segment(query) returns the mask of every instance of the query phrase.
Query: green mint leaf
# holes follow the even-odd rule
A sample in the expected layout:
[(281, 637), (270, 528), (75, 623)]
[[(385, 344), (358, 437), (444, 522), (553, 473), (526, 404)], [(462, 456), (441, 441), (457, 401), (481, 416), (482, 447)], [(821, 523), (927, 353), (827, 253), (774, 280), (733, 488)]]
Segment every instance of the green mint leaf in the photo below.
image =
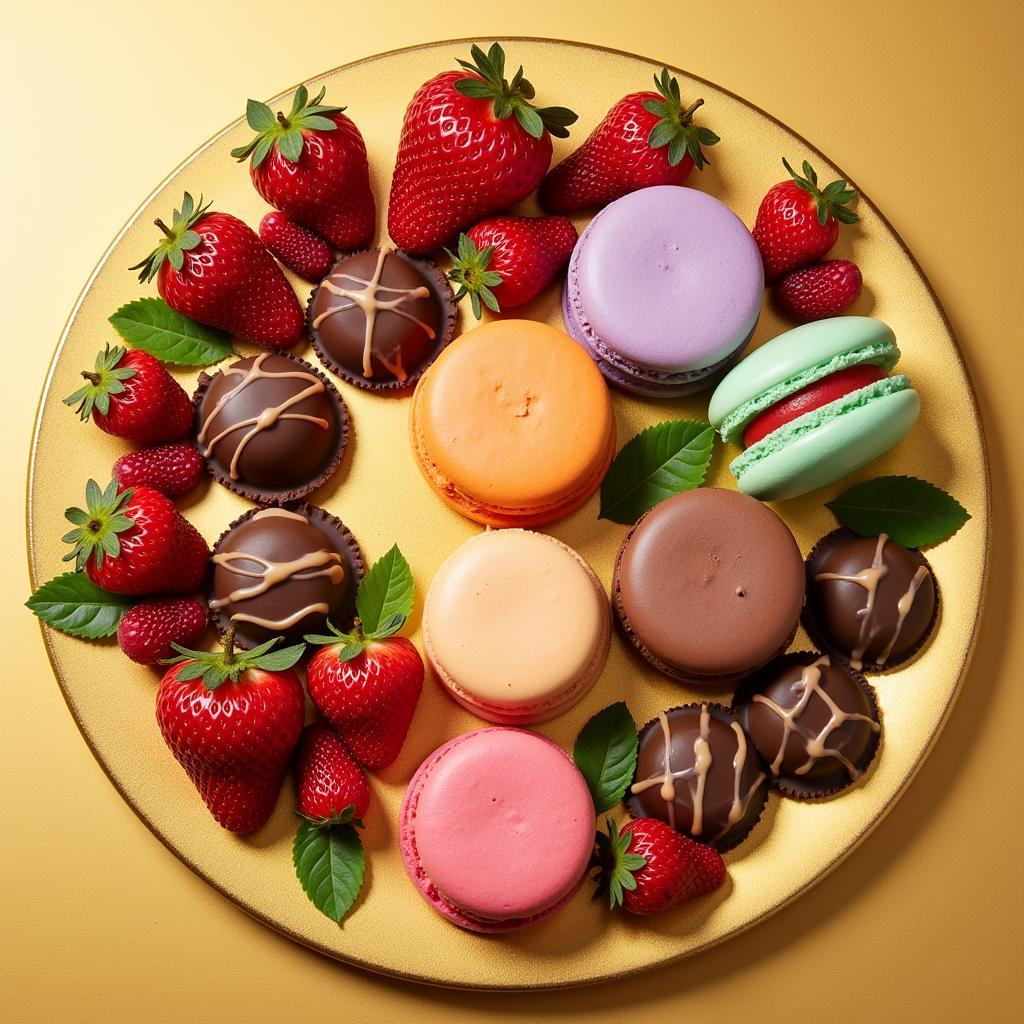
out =
[(26, 606), (45, 623), (62, 632), (78, 638), (95, 639), (114, 635), (123, 615), (133, 603), (129, 597), (104, 591), (81, 572), (66, 572), (41, 585), (26, 602)]
[(356, 610), (364, 631), (369, 635), (377, 632), (384, 622), (396, 614), (407, 618), (413, 608), (414, 586), (411, 569), (396, 544), (382, 558), (378, 560), (360, 583), (356, 601)]
[(971, 516), (953, 497), (939, 487), (918, 478), (905, 476), (886, 476), (856, 484), (826, 505), (841, 523), (860, 535), (873, 536), (884, 533), (897, 543), (909, 548), (917, 548), (943, 541), (954, 534)]
[(367, 637), (369, 639), (383, 639), (392, 636), (400, 630), (406, 621), (406, 616), (399, 613), (395, 613), (386, 618), (374, 632)]
[(341, 825), (328, 828), (319, 828), (306, 821), (301, 821), (293, 845), (293, 862), (299, 882), (312, 903), (324, 914), (339, 924), (358, 896), (365, 875), (365, 855), (358, 835), (353, 825)]
[(574, 746), (573, 759), (586, 780), (598, 814), (615, 806), (622, 798), (632, 779), (636, 763), (638, 742), (635, 723), (625, 703), (617, 702), (600, 711), (588, 721), (581, 731)]
[(652, 507), (675, 494), (701, 486), (710, 462), (715, 433), (707, 423), (687, 420), (676, 420), (662, 423), (644, 430), (624, 445), (613, 462), (602, 484), (599, 517), (630, 526)]
[(146, 297), (131, 302), (121, 307), (109, 318), (110, 322), (126, 342), (164, 362), (187, 366), (204, 366), (216, 363), (234, 354), (228, 335), (224, 332), (200, 324), (175, 311), (160, 298)]

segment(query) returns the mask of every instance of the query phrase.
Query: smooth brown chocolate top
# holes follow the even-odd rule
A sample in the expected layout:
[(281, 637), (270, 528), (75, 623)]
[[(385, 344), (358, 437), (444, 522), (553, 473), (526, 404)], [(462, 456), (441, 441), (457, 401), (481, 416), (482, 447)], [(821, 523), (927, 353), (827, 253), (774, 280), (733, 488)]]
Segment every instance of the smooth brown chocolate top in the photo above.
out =
[(752, 670), (775, 656), (790, 639), (799, 617), (804, 593), (804, 574), (801, 554), (789, 529), (775, 513), (755, 499), (735, 491), (701, 487), (666, 500), (647, 513), (626, 537), (617, 562), (614, 588), (617, 612), (638, 644), (656, 659), (685, 673), (703, 677), (727, 676)]

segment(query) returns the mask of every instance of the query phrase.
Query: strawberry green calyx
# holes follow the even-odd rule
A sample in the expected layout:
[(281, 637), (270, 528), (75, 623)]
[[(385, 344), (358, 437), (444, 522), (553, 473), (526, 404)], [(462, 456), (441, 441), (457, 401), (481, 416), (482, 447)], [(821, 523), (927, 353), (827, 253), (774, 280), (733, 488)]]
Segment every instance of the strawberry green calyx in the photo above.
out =
[(300, 159), (304, 144), (303, 131), (334, 131), (338, 125), (328, 116), (343, 112), (345, 107), (322, 104), (326, 89), (322, 88), (310, 103), (307, 88), (303, 85), (296, 90), (290, 112), (286, 115), (279, 111), (275, 114), (267, 104), (251, 99), (247, 100), (246, 119), (248, 124), (257, 134), (247, 145), (232, 150), (231, 155), (241, 162), (252, 156), (252, 168), (259, 167), (274, 147), (292, 164)]
[(496, 272), (487, 269), (494, 252), (493, 244), (480, 251), (474, 242), (465, 233), (461, 233), (458, 240), (457, 255), (445, 248), (446, 255), (452, 260), (453, 268), (448, 275), (451, 281), (458, 286), (454, 299), (457, 303), (468, 294), (470, 298), (473, 314), (478, 321), (482, 315), (482, 304), (495, 312), (500, 312), (499, 304), (491, 289), (503, 282), (502, 276)]
[(97, 567), (101, 567), (107, 555), (115, 559), (120, 553), (121, 546), (118, 534), (134, 526), (134, 520), (123, 513), (135, 490), (131, 488), (119, 491), (118, 482), (113, 478), (103, 491), (95, 480), (89, 479), (86, 489), (86, 509), (74, 507), (65, 510), (65, 517), (75, 528), (65, 534), (61, 541), (74, 545), (70, 553), (64, 556), (64, 561), (75, 561), (77, 571), (82, 571), (91, 555)]
[(359, 828), (365, 828), (364, 824), (356, 815), (356, 805), (352, 803), (343, 808), (340, 812), (336, 811), (331, 813), (330, 817), (313, 818), (297, 811), (296, 813), (298, 817), (313, 827), (319, 829), (327, 829), (341, 825), (352, 825)]
[(185, 191), (180, 210), (174, 209), (170, 228), (158, 217), (154, 222), (165, 236), (158, 245), (143, 261), (130, 267), (131, 270), (139, 270), (139, 281), (144, 282), (152, 280), (165, 260), (177, 271), (181, 271), (184, 261), (184, 252), (195, 248), (201, 243), (201, 236), (192, 228), (209, 212), (210, 204), (203, 205), (202, 195), (197, 205), (190, 194)]
[(825, 226), (830, 214), (843, 224), (856, 223), (860, 217), (846, 205), (858, 197), (857, 191), (849, 188), (846, 180), (839, 179), (820, 189), (816, 172), (806, 160), (802, 163), (802, 175), (796, 173), (784, 157), (783, 164), (797, 186), (813, 198), (815, 202), (819, 224)]
[(88, 419), (94, 409), (101, 415), (107, 415), (110, 408), (110, 397), (125, 391), (124, 382), (137, 374), (137, 370), (130, 367), (118, 367), (127, 350), (123, 345), (111, 348), (108, 344), (103, 351), (97, 354), (93, 371), (81, 371), (87, 383), (63, 400), (65, 404), (74, 407), (82, 420)]
[(628, 831), (620, 835), (612, 820), (606, 818), (607, 834), (597, 831), (594, 860), (599, 869), (596, 879), (599, 884), (593, 898), (598, 897), (607, 891), (609, 898), (609, 905), (612, 910), (622, 905), (624, 890), (634, 891), (638, 885), (633, 875), (647, 864), (645, 857), (627, 852), (632, 836)]
[(662, 99), (645, 99), (642, 104), (645, 110), (660, 118), (650, 132), (648, 140), (651, 147), (657, 149), (668, 145), (668, 159), (671, 166), (675, 168), (688, 154), (698, 171), (710, 162), (705, 155), (702, 147), (717, 144), (721, 138), (708, 128), (693, 124), (693, 114), (705, 101), (700, 98), (683, 109), (679, 84), (664, 66), (659, 74), (654, 77), (655, 85)]
[(514, 115), (519, 124), (532, 138), (540, 139), (546, 129), (551, 135), (561, 138), (569, 137), (568, 127), (578, 119), (578, 115), (569, 109), (561, 107), (536, 108), (530, 101), (535, 97), (535, 88), (524, 77), (524, 71), (521, 65), (510, 83), (504, 78), (505, 54), (499, 43), (493, 43), (486, 54), (475, 44), (471, 47), (472, 63), (458, 59), (458, 64), (473, 75), (454, 82), (454, 88), (461, 94), (470, 98), (492, 100), (495, 118), (502, 120)]
[(281, 637), (276, 637), (248, 651), (236, 652), (234, 648), (234, 627), (230, 627), (225, 634), (222, 649), (211, 652), (190, 650), (172, 641), (171, 646), (177, 653), (177, 657), (165, 660), (162, 664), (170, 665), (181, 664), (176, 676), (179, 682), (200, 679), (206, 690), (212, 691), (227, 681), (237, 682), (244, 672), (255, 669), (271, 672), (282, 672), (294, 666), (304, 653), (305, 645), (300, 644), (276, 650), (272, 650), (280, 641)]
[(369, 632), (365, 630), (360, 619), (356, 618), (351, 632), (345, 633), (328, 621), (329, 634), (312, 634), (304, 636), (304, 641), (313, 646), (337, 646), (337, 657), (340, 662), (347, 662), (359, 656), (370, 642), (385, 639), (397, 633), (405, 623), (407, 617), (396, 612), (382, 622), (378, 628)]

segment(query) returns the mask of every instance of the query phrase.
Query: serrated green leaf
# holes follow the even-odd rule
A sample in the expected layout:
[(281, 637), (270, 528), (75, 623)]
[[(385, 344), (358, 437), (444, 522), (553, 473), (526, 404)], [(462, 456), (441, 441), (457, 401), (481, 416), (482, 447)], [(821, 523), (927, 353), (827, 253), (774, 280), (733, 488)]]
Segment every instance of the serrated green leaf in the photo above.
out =
[(632, 779), (636, 763), (638, 742), (635, 723), (625, 703), (616, 702), (594, 715), (581, 730), (574, 745), (573, 759), (586, 781), (598, 815), (620, 802)]
[(52, 627), (74, 637), (96, 639), (114, 634), (123, 615), (133, 603), (130, 598), (105, 591), (80, 572), (66, 572), (41, 585), (26, 602), (26, 606), (41, 620)]
[(398, 547), (395, 545), (377, 561), (361, 582), (357, 593), (356, 608), (363, 630), (368, 634), (376, 632), (385, 621), (395, 614), (407, 617), (412, 610), (414, 598), (414, 584), (410, 567)]
[(145, 297), (123, 305), (109, 318), (110, 322), (127, 343), (152, 355), (163, 362), (186, 366), (206, 366), (220, 361), (234, 354), (228, 334), (198, 323), (172, 309), (161, 298)]
[(365, 857), (358, 834), (352, 825), (341, 825), (328, 828), (319, 828), (304, 820), (299, 825), (293, 845), (293, 862), (300, 884), (313, 904), (325, 915), (339, 923), (357, 899), (365, 875)]
[(601, 486), (601, 501), (599, 517), (630, 525), (656, 504), (678, 493), (701, 486), (710, 462), (715, 434), (707, 423), (687, 420), (676, 420), (662, 423), (644, 430), (628, 442), (616, 456)]
[(826, 505), (842, 523), (860, 535), (873, 536), (884, 533), (897, 543), (907, 548), (917, 548), (940, 542), (955, 534), (971, 516), (956, 499), (940, 488), (919, 478), (904, 476), (885, 476), (857, 484)]

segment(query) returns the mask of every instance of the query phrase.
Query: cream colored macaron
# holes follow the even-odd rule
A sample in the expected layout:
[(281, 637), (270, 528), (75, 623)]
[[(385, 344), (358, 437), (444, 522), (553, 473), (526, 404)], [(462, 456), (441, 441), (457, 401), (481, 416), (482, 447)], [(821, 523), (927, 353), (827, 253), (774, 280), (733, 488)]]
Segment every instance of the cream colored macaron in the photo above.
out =
[(485, 720), (505, 724), (526, 724), (543, 721), (563, 712), (585, 695), (603, 670), (610, 644), (610, 608), (604, 589), (591, 568), (577, 552), (548, 535), (519, 529), (485, 531), (463, 544), (441, 565), (430, 586), (425, 603), (423, 629), (425, 649), (434, 673), (455, 700)]

